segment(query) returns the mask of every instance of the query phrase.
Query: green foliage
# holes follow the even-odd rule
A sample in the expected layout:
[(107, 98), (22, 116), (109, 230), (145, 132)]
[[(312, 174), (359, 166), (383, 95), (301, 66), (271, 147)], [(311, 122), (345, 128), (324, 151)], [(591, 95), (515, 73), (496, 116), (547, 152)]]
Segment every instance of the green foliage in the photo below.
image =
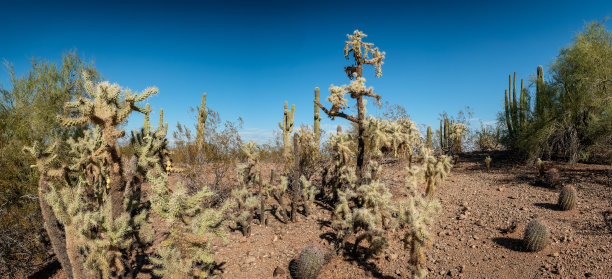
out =
[(331, 253), (318, 246), (312, 245), (308, 245), (301, 251), (299, 257), (295, 261), (291, 267), (291, 273), (294, 278), (299, 279), (316, 279), (321, 269), (329, 260), (331, 256)]
[(549, 244), (550, 240), (550, 235), (549, 230), (545, 223), (537, 219), (533, 219), (533, 220), (529, 222), (525, 230), (524, 236), (524, 240), (525, 248), (529, 251), (537, 252), (542, 250)]
[[(516, 107), (506, 99), (505, 144), (527, 156), (531, 162), (539, 157), (548, 159), (553, 158), (565, 159), (572, 163), (581, 160), (595, 159), (599, 160), (606, 159), (612, 162), (612, 102), (610, 98), (612, 94), (609, 77), (612, 73), (612, 64), (608, 63), (612, 58), (612, 35), (606, 28), (604, 22), (591, 22), (575, 37), (571, 45), (561, 50), (558, 56), (553, 60), (550, 70), (550, 79), (545, 81), (542, 67), (538, 66), (535, 80), (536, 88), (535, 104), (533, 110), (521, 100)], [(529, 94), (525, 89), (525, 95)], [(512, 117), (517, 118), (516, 122)]]
[(575, 208), (577, 203), (577, 194), (576, 190), (573, 186), (569, 185), (565, 185), (561, 190), (558, 199), (558, 206), (563, 210), (571, 210)]
[[(79, 74), (83, 71), (88, 71), (93, 78), (98, 78), (93, 64), (83, 61), (74, 50), (64, 54), (59, 63), (36, 60), (32, 60), (31, 68), (22, 76), (16, 76), (12, 64), (6, 63), (9, 84), (7, 89), (0, 87), (0, 165), (2, 169), (0, 173), (0, 238), (4, 240), (0, 246), (0, 276), (14, 277), (27, 271), (47, 257), (48, 247), (41, 242), (44, 238), (43, 217), (41, 213), (41, 203), (47, 203), (42, 199), (37, 199), (40, 174), (29, 166), (36, 163), (32, 157), (20, 152), (15, 152), (25, 146), (32, 146), (34, 142), (50, 142), (56, 137), (65, 139), (71, 136), (80, 134), (81, 128), (63, 128), (55, 115), (63, 110), (63, 103), (76, 96), (86, 94)], [(62, 158), (67, 155), (62, 153), (57, 155)]]
[(295, 109), (295, 105), (292, 105), (291, 111), (288, 110), (288, 102), (286, 101), (284, 105), (284, 111), (283, 122), (278, 123), (280, 129), (282, 130), (283, 134), (284, 149), (283, 154), (285, 157), (288, 156), (291, 150), (291, 142), (290, 137), (293, 130), (294, 118)]

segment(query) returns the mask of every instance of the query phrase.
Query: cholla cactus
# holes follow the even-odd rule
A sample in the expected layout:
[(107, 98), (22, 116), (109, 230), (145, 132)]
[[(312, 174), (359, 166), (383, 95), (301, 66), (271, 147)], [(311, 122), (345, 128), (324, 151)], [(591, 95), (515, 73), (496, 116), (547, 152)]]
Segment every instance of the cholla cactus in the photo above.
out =
[(490, 165), (492, 160), (490, 156), (487, 156), (485, 159), (485, 161), (487, 172), (491, 171), (490, 170)]
[(423, 182), (432, 180), (432, 173), (428, 171), (429, 165), (425, 159), (423, 166), (407, 168), (409, 175), (406, 182), (406, 186), (408, 194), (408, 199), (404, 205), (400, 207), (399, 223), (409, 228), (405, 234), (403, 240), (405, 249), (410, 249), (410, 263), (413, 267), (413, 278), (424, 278), (426, 274), (424, 250), (432, 245), (432, 237), (429, 229), (432, 225), (434, 216), (437, 215), (440, 206), (437, 200), (423, 196), (418, 189), (418, 184)]
[(318, 194), (319, 190), (307, 179), (302, 175), (300, 178), (301, 187), (302, 191), (302, 195), (303, 205), (306, 218), (310, 215), (313, 202), (314, 202), (315, 195)]
[(323, 181), (323, 195), (332, 202), (334, 203), (338, 201), (338, 192), (343, 191), (349, 188), (354, 188), (354, 184), (356, 181), (355, 169), (352, 165), (352, 158), (354, 155), (355, 142), (353, 138), (350, 134), (339, 131), (334, 135), (332, 135), (328, 141), (329, 149), (331, 149), (333, 164), (331, 168), (324, 168)]
[[(332, 105), (330, 109), (325, 108), (321, 103), (315, 100), (315, 102), (330, 118), (341, 117), (346, 119), (356, 124), (358, 128), (357, 161), (356, 171), (358, 184), (362, 184), (367, 160), (365, 158), (366, 147), (365, 131), (366, 101), (363, 97), (368, 97), (375, 98), (379, 106), (381, 97), (373, 92), (373, 88), (367, 88), (363, 76), (363, 65), (372, 65), (375, 69), (376, 77), (382, 77), (381, 66), (385, 57), (385, 52), (381, 52), (378, 48), (374, 48), (372, 43), (363, 42), (362, 40), (366, 35), (356, 29), (352, 35), (347, 35), (349, 41), (345, 41), (345, 46), (344, 53), (347, 60), (352, 56), (354, 61), (353, 65), (345, 67), (345, 71), (348, 77), (352, 80), (349, 85), (345, 85), (340, 87), (332, 85), (329, 89), (330, 95), (327, 99)], [(357, 116), (349, 115), (342, 111), (347, 107), (348, 102), (344, 95), (348, 94), (357, 102)]]
[(453, 143), (454, 154), (463, 152), (462, 151), (462, 140), (465, 135), (467, 128), (464, 124), (460, 123), (452, 123), (450, 129), (450, 137)]
[(152, 208), (158, 216), (160, 216), (170, 230), (156, 249), (157, 257), (152, 257), (151, 261), (155, 266), (154, 273), (165, 278), (208, 278), (214, 266), (213, 252), (210, 243), (215, 236), (224, 238), (221, 229), (225, 221), (224, 213), (231, 204), (226, 202), (220, 209), (204, 208), (200, 205), (214, 194), (205, 186), (198, 192), (193, 195), (189, 194), (187, 188), (180, 183), (175, 185), (172, 192), (168, 190), (168, 176), (161, 168), (160, 164), (155, 164), (155, 169), (150, 170), (146, 175), (151, 184), (152, 194), (150, 199)]
[(421, 156), (418, 161), (423, 163), (424, 170), (424, 176), (426, 187), (425, 193), (427, 197), (432, 197), (434, 193), (436, 187), (441, 181), (445, 180), (447, 175), (451, 168), (450, 157), (443, 155), (438, 158), (432, 155), (433, 151), (431, 149), (423, 148), (421, 151)]

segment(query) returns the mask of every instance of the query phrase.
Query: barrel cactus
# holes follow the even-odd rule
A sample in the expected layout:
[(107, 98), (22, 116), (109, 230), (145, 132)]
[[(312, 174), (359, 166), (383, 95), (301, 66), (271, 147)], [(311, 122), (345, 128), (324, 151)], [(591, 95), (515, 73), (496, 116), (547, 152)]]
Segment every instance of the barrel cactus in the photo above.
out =
[(529, 251), (540, 251), (546, 247), (550, 241), (550, 235), (549, 230), (546, 224), (538, 219), (534, 219), (528, 224), (525, 230), (524, 236), (524, 240), (525, 248)]
[(313, 245), (309, 245), (302, 250), (297, 260), (294, 261), (291, 267), (292, 276), (297, 279), (316, 279), (322, 267), (329, 261), (331, 256), (331, 252), (326, 250), (321, 247)]
[(575, 208), (577, 203), (577, 194), (576, 190), (573, 186), (569, 185), (565, 185), (562, 189), (559, 195), (558, 201), (558, 205), (560, 209), (565, 210), (571, 210)]

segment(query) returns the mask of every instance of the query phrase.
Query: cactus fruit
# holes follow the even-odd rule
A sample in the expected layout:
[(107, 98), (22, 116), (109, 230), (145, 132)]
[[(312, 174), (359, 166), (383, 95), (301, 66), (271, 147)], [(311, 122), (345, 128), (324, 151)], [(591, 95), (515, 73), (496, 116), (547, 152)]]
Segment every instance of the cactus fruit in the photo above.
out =
[(565, 185), (562, 189), (559, 195), (558, 201), (558, 205), (560, 209), (565, 210), (571, 210), (575, 208), (576, 207), (577, 199), (577, 194), (576, 190), (573, 186), (569, 185)]
[(491, 171), (490, 170), (490, 164), (492, 160), (490, 156), (487, 156), (485, 159), (486, 169), (487, 167), (487, 172)]
[(524, 236), (524, 240), (525, 248), (529, 251), (535, 252), (540, 251), (546, 247), (550, 241), (550, 235), (549, 230), (545, 223), (537, 219), (535, 219), (529, 222), (525, 230)]
[(331, 257), (331, 251), (328, 251), (321, 247), (313, 245), (309, 245), (302, 250), (298, 258), (293, 263), (291, 267), (290, 266), (292, 276), (297, 279), (316, 279), (321, 269), (324, 265), (328, 263)]
[(288, 102), (286, 101), (284, 105), (284, 111), (283, 122), (278, 123), (279, 127), (283, 132), (283, 144), (284, 142), (283, 156), (286, 157), (289, 155), (291, 148), (291, 140), (290, 138), (293, 127), (294, 121), (295, 105), (292, 105), (291, 111), (288, 110)]
[(544, 175), (544, 182), (550, 187), (554, 188), (558, 188), (562, 184), (559, 170), (555, 168), (550, 168), (552, 169), (547, 170)]

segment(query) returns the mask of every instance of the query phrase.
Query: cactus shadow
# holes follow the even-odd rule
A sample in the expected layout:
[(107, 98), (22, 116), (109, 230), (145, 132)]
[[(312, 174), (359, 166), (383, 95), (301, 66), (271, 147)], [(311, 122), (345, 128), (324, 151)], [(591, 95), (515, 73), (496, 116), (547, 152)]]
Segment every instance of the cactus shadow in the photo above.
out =
[[(347, 245), (345, 248), (345, 260), (350, 262), (354, 262), (363, 270), (370, 272), (371, 277), (375, 278), (384, 279), (396, 279), (394, 276), (383, 275), (379, 268), (372, 262), (368, 262), (369, 257), (363, 256), (366, 253), (361, 253), (353, 254), (351, 249), (353, 249), (351, 245)], [(357, 249), (366, 249), (364, 248), (360, 247)]]
[(522, 239), (519, 239), (507, 237), (496, 237), (498, 238), (493, 238), (492, 241), (501, 246), (505, 248), (513, 251), (522, 252), (526, 252), (523, 248), (524, 244)]
[(62, 267), (58, 260), (55, 258), (54, 260), (46, 264), (39, 270), (32, 274), (27, 277), (29, 279), (38, 279), (49, 278), (54, 274), (59, 271)]
[(604, 223), (605, 223), (610, 233), (612, 233), (612, 210), (608, 210), (603, 212), (602, 213), (604, 219)]
[(557, 204), (549, 203), (534, 203), (534, 206), (555, 211), (562, 211)]

